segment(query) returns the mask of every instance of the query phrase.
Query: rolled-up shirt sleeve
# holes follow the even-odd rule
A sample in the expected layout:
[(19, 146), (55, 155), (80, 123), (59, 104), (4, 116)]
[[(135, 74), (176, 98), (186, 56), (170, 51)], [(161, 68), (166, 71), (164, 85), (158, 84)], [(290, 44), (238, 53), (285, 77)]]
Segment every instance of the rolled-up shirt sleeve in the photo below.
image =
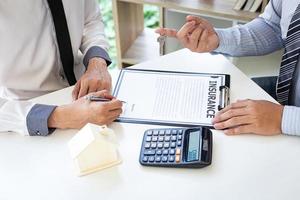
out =
[(291, 106), (285, 106), (283, 111), (282, 122), (282, 132), (287, 135), (300, 136), (300, 109), (299, 107)]
[(26, 118), (27, 127), (29, 135), (32, 136), (46, 136), (52, 133), (55, 129), (51, 128), (48, 128), (48, 120), (50, 116), (56, 107), (56, 106), (45, 105), (39, 104), (35, 104), (31, 109), (28, 114)]
[(93, 58), (97, 57), (101, 58), (105, 60), (108, 67), (111, 63), (111, 59), (109, 55), (106, 50), (98, 46), (94, 46), (90, 48), (86, 53), (83, 59), (83, 65), (84, 63), (85, 67), (88, 67), (89, 60)]

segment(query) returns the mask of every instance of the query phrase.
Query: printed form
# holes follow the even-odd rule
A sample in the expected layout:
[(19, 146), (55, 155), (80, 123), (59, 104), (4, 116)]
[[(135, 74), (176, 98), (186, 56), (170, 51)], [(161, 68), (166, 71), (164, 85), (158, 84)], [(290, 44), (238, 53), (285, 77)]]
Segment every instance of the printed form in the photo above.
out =
[(198, 124), (211, 125), (211, 122), (218, 110), (220, 99), (220, 93), (219, 89), (222, 84), (224, 84), (224, 76), (217, 76), (206, 74), (187, 73), (165, 72), (150, 71), (124, 70), (115, 89), (114, 95), (119, 99), (126, 102), (123, 107), (123, 112), (120, 117), (120, 120), (124, 119), (128, 119), (140, 121), (159, 122), (165, 122), (175, 124), (185, 124), (189, 125), (194, 124)]

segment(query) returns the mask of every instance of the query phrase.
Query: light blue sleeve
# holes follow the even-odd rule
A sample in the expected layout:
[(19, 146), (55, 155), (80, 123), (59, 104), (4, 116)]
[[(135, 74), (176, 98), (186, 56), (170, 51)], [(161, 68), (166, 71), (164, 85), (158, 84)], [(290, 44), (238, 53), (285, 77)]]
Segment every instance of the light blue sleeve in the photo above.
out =
[(238, 25), (231, 28), (223, 29), (215, 29), (219, 37), (220, 41), (219, 47), (214, 51), (216, 52), (226, 54), (232, 56), (251, 56), (264, 55), (275, 51), (282, 48), (284, 43), (282, 37), (280, 25), (281, 15), (281, 0), (272, 0), (267, 6), (264, 13), (257, 18), (250, 22), (244, 25)]
[(287, 135), (289, 135), (300, 136), (300, 107), (290, 106), (285, 106), (284, 109), (282, 119), (282, 132)]

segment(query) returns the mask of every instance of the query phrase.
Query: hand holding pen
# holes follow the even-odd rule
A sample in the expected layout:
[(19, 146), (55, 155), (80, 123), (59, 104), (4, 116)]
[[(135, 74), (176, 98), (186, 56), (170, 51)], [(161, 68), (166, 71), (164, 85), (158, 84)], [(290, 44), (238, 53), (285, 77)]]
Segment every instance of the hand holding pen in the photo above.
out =
[(49, 118), (48, 123), (49, 128), (56, 128), (67, 129), (71, 128), (79, 129), (86, 125), (87, 123), (91, 123), (99, 125), (107, 125), (114, 121), (115, 119), (119, 117), (122, 112), (123, 103), (111, 95), (106, 90), (102, 90), (102, 91), (91, 93), (83, 98), (81, 98), (67, 105), (58, 106), (53, 112)]
[(95, 109), (89, 114), (92, 118), (96, 118), (97, 113), (100, 112), (102, 113), (101, 116), (97, 116), (100, 118), (107, 119), (107, 121), (112, 121), (118, 117), (122, 112), (122, 107), (124, 102), (121, 101), (117, 99), (108, 92), (109, 91), (104, 90), (99, 92), (91, 93), (84, 98), (85, 100), (89, 102), (89, 106)]

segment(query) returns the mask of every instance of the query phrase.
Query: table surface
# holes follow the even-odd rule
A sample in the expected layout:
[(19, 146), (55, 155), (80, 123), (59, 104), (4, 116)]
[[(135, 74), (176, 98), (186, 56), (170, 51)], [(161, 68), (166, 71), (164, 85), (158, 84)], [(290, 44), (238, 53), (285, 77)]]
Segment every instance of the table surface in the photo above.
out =
[[(214, 199), (245, 200), (262, 199), (267, 200), (298, 199), (300, 195), (300, 158), (300, 138), (284, 136), (265, 137), (252, 135), (226, 136), (220, 131), (214, 131), (213, 154), (212, 166), (201, 169), (176, 169), (143, 167), (138, 162), (140, 147), (144, 130), (151, 128), (158, 128), (158, 126), (131, 124), (113, 123), (110, 127), (115, 130), (120, 143), (119, 150), (123, 160), (121, 165), (83, 177), (76, 177), (74, 167), (68, 150), (67, 143), (77, 131), (73, 130), (58, 130), (53, 134), (47, 137), (25, 137), (12, 133), (0, 133), (0, 200), (25, 199), (37, 200), (70, 199), (74, 200), (81, 199), (94, 200), (98, 199), (111, 200), (129, 199), (133, 200), (138, 199), (150, 200), (157, 199), (184, 199), (196, 200), (203, 199), (207, 200)], [(244, 98), (274, 100), (221, 55), (200, 54), (192, 53), (185, 49), (151, 61), (134, 66), (135, 68), (202, 72), (231, 74), (231, 101)], [(71, 101), (71, 87), (33, 100), (35, 102), (60, 105)]]

